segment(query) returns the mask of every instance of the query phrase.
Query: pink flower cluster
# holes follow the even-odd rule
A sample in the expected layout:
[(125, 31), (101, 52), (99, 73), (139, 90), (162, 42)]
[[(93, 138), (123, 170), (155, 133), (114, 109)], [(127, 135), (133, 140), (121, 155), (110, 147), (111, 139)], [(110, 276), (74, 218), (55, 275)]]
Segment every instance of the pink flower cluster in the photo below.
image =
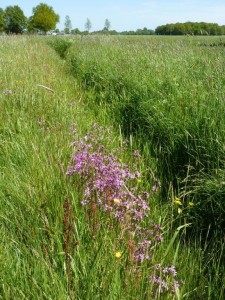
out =
[[(152, 258), (153, 251), (163, 239), (162, 236), (163, 229), (157, 225), (150, 219), (148, 214), (150, 209), (148, 204), (149, 194), (140, 190), (140, 174), (137, 170), (131, 171), (127, 165), (119, 161), (114, 154), (109, 153), (105, 145), (106, 141), (111, 139), (110, 133), (110, 129), (106, 130), (101, 127), (94, 125), (91, 131), (83, 138), (79, 136), (73, 126), (73, 132), (77, 140), (71, 144), (75, 148), (75, 152), (72, 156), (72, 161), (71, 165), (67, 170), (67, 175), (72, 176), (76, 173), (81, 180), (84, 189), (83, 193), (84, 197), (81, 202), (83, 206), (87, 206), (90, 212), (93, 208), (104, 213), (115, 221), (122, 228), (124, 240), (124, 248), (128, 249), (129, 259), (133, 262), (138, 265)], [(154, 286), (162, 292), (175, 292), (178, 287), (178, 283), (175, 279), (171, 281), (170, 276), (175, 277), (177, 273), (173, 266), (165, 268), (157, 264), (150, 279)], [(134, 157), (139, 163), (140, 159), (139, 151), (134, 151)], [(157, 188), (161, 186), (157, 181)]]
[[(137, 171), (131, 171), (126, 164), (119, 162), (114, 155), (108, 153), (107, 148), (102, 144), (106, 137), (103, 133), (103, 128), (96, 125), (93, 128), (83, 139), (77, 136), (77, 140), (71, 144), (75, 148), (75, 152), (72, 157), (72, 164), (67, 171), (67, 175), (78, 174), (84, 184), (84, 197), (82, 201), (82, 205), (92, 205), (93, 203), (102, 211), (108, 212), (120, 223), (126, 224), (126, 229), (129, 233), (130, 238), (135, 242), (134, 257), (136, 261), (141, 262), (151, 258), (151, 252), (154, 247), (162, 241), (162, 228), (148, 221), (148, 216), (149, 206), (147, 202), (150, 194), (139, 190), (138, 180), (141, 174)], [(109, 138), (110, 131), (106, 134)], [(137, 156), (137, 150), (134, 155)]]
[(183, 282), (182, 280), (178, 281), (176, 278), (177, 274), (177, 272), (174, 266), (173, 265), (166, 267), (165, 267), (160, 264), (158, 264), (154, 266), (154, 271), (151, 277), (150, 278), (151, 282), (155, 285), (156, 292), (157, 294), (161, 294), (167, 292), (169, 292), (173, 294), (176, 293), (180, 286)]

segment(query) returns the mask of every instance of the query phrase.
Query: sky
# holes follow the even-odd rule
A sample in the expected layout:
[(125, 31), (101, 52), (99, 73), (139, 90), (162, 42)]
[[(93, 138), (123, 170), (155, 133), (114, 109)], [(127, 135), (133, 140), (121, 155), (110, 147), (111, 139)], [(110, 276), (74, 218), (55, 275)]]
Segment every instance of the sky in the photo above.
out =
[(111, 24), (111, 28), (109, 29), (120, 31), (141, 29), (145, 27), (149, 29), (155, 29), (157, 26), (169, 23), (184, 22), (190, 21), (195, 22), (202, 22), (217, 23), (220, 25), (225, 25), (225, 0), (200, 0), (196, 1), (192, 0), (157, 0), (115, 0), (111, 1), (103, 0), (82, 0), (78, 1), (74, 0), (45, 0), (41, 1), (31, 0), (0, 0), (0, 7), (4, 9), (8, 6), (18, 5), (23, 11), (28, 18), (32, 15), (32, 8), (37, 6), (41, 2), (53, 7), (54, 11), (60, 16), (60, 22), (56, 25), (60, 30), (64, 29), (65, 16), (68, 15), (70, 17), (72, 24), (72, 28), (78, 28), (81, 30), (85, 30), (85, 24), (88, 17), (90, 19), (92, 26), (91, 31), (99, 30), (103, 29), (106, 17), (108, 18)]

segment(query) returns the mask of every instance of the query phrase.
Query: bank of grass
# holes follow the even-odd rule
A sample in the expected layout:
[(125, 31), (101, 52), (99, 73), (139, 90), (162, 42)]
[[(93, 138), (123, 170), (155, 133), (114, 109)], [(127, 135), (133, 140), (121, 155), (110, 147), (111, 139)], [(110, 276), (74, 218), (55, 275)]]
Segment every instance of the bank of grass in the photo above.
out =
[[(97, 95), (90, 90), (86, 93), (76, 79), (70, 75), (64, 61), (59, 59), (52, 49), (46, 46), (45, 39), (24, 37), (1, 37), (0, 120), (1, 124), (0, 131), (0, 253), (1, 266), (0, 271), (0, 299), (137, 299), (149, 299), (154, 287), (146, 281), (152, 266), (145, 263), (140, 269), (141, 279), (139, 285), (135, 286), (136, 277), (124, 258), (118, 260), (114, 255), (118, 250), (117, 232), (106, 227), (93, 236), (90, 232), (84, 208), (80, 204), (82, 197), (82, 183), (77, 179), (69, 180), (65, 175), (73, 151), (70, 145), (74, 138), (70, 127), (76, 122), (78, 132), (85, 135), (93, 123), (97, 122), (107, 127), (112, 124), (105, 105), (101, 100), (98, 107), (91, 99)], [(208, 242), (200, 243), (199, 238), (195, 237), (196, 242), (189, 245), (184, 242), (185, 226), (177, 232), (173, 230), (173, 219), (177, 219), (177, 225), (186, 225), (177, 213), (173, 200), (163, 205), (159, 204), (160, 196), (151, 195), (150, 205), (153, 219), (165, 229), (164, 240), (161, 246), (154, 254), (154, 263), (175, 264), (179, 275), (185, 282), (177, 295), (162, 296), (158, 299), (223, 299), (224, 291), (222, 262), (219, 255), (208, 248)], [(148, 166), (144, 160), (140, 167), (142, 175), (142, 188), (151, 192), (151, 188), (154, 183), (149, 168), (154, 175), (155, 158), (147, 155), (149, 162)], [(66, 257), (64, 244), (65, 234), (65, 213), (69, 214), (66, 198), (72, 206), (72, 215), (68, 220), (68, 225), (74, 224), (73, 236)], [(111, 151), (121, 144), (122, 136), (119, 132), (119, 123), (106, 147)], [(131, 163), (131, 145), (133, 151), (137, 147), (130, 137), (130, 146), (117, 155), (123, 162)], [(145, 153), (150, 150), (147, 146)]]
[(131, 135), (137, 137), (142, 147), (148, 148), (148, 152), (157, 162), (157, 171), (161, 181), (163, 196), (165, 200), (171, 197), (169, 192), (171, 185), (183, 200), (183, 208), (187, 209), (189, 202), (193, 202), (195, 206), (192, 221), (199, 227), (207, 232), (209, 227), (216, 232), (221, 231), (223, 235), (225, 209), (223, 200), (225, 192), (224, 177), (224, 157), (225, 129), (224, 118), (225, 104), (224, 100), (225, 88), (224, 66), (223, 59), (225, 50), (221, 38), (175, 37), (87, 37), (67, 40), (52, 40), (53, 47), (58, 51), (62, 48), (64, 52), (65, 60), (74, 76), (81, 82), (88, 93), (92, 91), (90, 100), (105, 108), (115, 124), (120, 124), (123, 132), (127, 137)]

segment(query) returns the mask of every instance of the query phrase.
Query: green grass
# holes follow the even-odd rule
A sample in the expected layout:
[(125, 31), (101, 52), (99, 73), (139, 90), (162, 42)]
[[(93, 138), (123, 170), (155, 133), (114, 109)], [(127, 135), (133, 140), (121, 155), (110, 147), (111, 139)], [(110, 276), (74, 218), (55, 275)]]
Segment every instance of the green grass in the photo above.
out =
[[(218, 142), (222, 144), (222, 127), (216, 129), (216, 122), (222, 122), (223, 102), (223, 66), (217, 58), (224, 50), (218, 47), (215, 53), (210, 49), (202, 49), (196, 40), (164, 39), (103, 38), (66, 41), (61, 54), (62, 60), (46, 43), (46, 39), (38, 37), (1, 37), (0, 54), (1, 66), (0, 75), (0, 258), (1, 262), (0, 277), (0, 299), (138, 299), (223, 299), (225, 291), (223, 258), (224, 247), (220, 238), (189, 232), (186, 224), (190, 222), (189, 210), (184, 210), (185, 218), (178, 214), (173, 199), (178, 192), (192, 199), (192, 192), (205, 198), (207, 204), (218, 198), (218, 204), (223, 191), (223, 183), (217, 188), (218, 178), (223, 182), (223, 173), (220, 150), (212, 144), (218, 131)], [(143, 153), (143, 159), (139, 166), (142, 177), (141, 188), (150, 192), (151, 218), (164, 227), (164, 241), (154, 253), (152, 261), (136, 267), (127, 259), (127, 249), (120, 249), (119, 228), (107, 228), (108, 220), (105, 214), (100, 215), (101, 229), (93, 235), (89, 227), (85, 210), (80, 203), (83, 194), (82, 183), (78, 178), (69, 179), (65, 174), (73, 151), (70, 145), (74, 138), (70, 128), (76, 122), (79, 134), (84, 135), (95, 122), (107, 127), (114, 124), (112, 136), (106, 144), (110, 152), (116, 151), (119, 159), (132, 166), (132, 151), (140, 147)], [(172, 168), (167, 174), (165, 186), (171, 185), (166, 202), (159, 193), (153, 194), (150, 189), (154, 183), (154, 176), (160, 176), (164, 185), (160, 161), (176, 166), (178, 158), (171, 162), (163, 151), (161, 143), (174, 150), (173, 155), (177, 156), (176, 147), (180, 141), (187, 146), (183, 131), (197, 130), (202, 144), (197, 144), (192, 153), (198, 150), (199, 165), (206, 164), (192, 180), (195, 173), (189, 160), (189, 173), (184, 186), (177, 180), (172, 188), (171, 184), (174, 175), (185, 179)], [(160, 262), (166, 265), (174, 263), (180, 276), (185, 282), (177, 295), (153, 296), (154, 287), (148, 279), (154, 264)], [(65, 256), (64, 239), (65, 202), (67, 198), (72, 204), (72, 215), (67, 223), (75, 225), (69, 246), (70, 260)], [(187, 106), (194, 116), (199, 112), (210, 119), (213, 127), (199, 129), (200, 117), (194, 124), (189, 113), (187, 125), (183, 120), (182, 105), (184, 96), (187, 101)], [(117, 151), (124, 139), (120, 128), (130, 140), (126, 149)], [(201, 156), (202, 151), (207, 157), (212, 151), (214, 160), (205, 172), (209, 159)], [(120, 260), (115, 257), (115, 251), (125, 251)], [(203, 206), (196, 206), (196, 214), (202, 215)], [(201, 136), (204, 131), (210, 138), (206, 141)], [(210, 118), (210, 112), (217, 115), (218, 120)], [(212, 250), (211, 244), (217, 245), (218, 251)], [(215, 76), (213, 83), (209, 80), (207, 76)], [(203, 152), (208, 144), (211, 150)], [(218, 169), (216, 178), (212, 169)], [(210, 107), (204, 99), (212, 101)], [(199, 108), (195, 111), (193, 101)], [(79, 245), (72, 246), (77, 240)], [(156, 139), (156, 132), (161, 135)], [(190, 68), (191, 64), (197, 67)]]
[[(223, 58), (225, 49), (222, 45), (212, 49), (211, 42), (218, 42), (216, 38), (165, 37), (164, 39), (157, 37), (144, 38), (140, 37), (89, 37), (81, 40), (77, 39), (64, 42), (67, 46), (65, 60), (73, 75), (83, 84), (86, 91), (86, 97), (90, 95), (90, 106), (95, 101), (100, 107), (106, 109), (115, 124), (119, 124), (127, 137), (134, 135), (139, 141), (143, 148), (146, 143), (151, 157), (155, 158), (158, 176), (162, 183), (163, 198), (167, 199), (171, 196), (168, 191), (172, 185), (176, 193), (182, 196), (186, 206), (189, 201), (194, 202), (200, 209), (193, 209), (196, 226), (204, 227), (207, 232), (209, 224), (212, 230), (221, 230), (224, 226), (224, 214), (225, 208), (223, 202), (224, 192), (224, 155), (225, 133), (224, 115), (225, 107), (224, 101), (225, 83)], [(58, 52), (63, 40), (50, 41)]]

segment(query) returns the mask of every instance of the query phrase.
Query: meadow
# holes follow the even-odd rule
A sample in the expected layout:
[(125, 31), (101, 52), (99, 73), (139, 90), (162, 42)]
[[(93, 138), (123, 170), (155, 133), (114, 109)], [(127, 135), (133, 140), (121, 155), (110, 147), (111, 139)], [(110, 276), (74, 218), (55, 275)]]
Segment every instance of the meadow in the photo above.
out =
[(135, 37), (109, 36), (43, 37), (21, 36), (7, 37), (1, 36), (0, 41), (0, 125), (0, 227), (0, 299), (140, 299), (225, 299), (224, 265), (225, 187), (224, 155), (225, 139), (225, 59), (224, 37)]

